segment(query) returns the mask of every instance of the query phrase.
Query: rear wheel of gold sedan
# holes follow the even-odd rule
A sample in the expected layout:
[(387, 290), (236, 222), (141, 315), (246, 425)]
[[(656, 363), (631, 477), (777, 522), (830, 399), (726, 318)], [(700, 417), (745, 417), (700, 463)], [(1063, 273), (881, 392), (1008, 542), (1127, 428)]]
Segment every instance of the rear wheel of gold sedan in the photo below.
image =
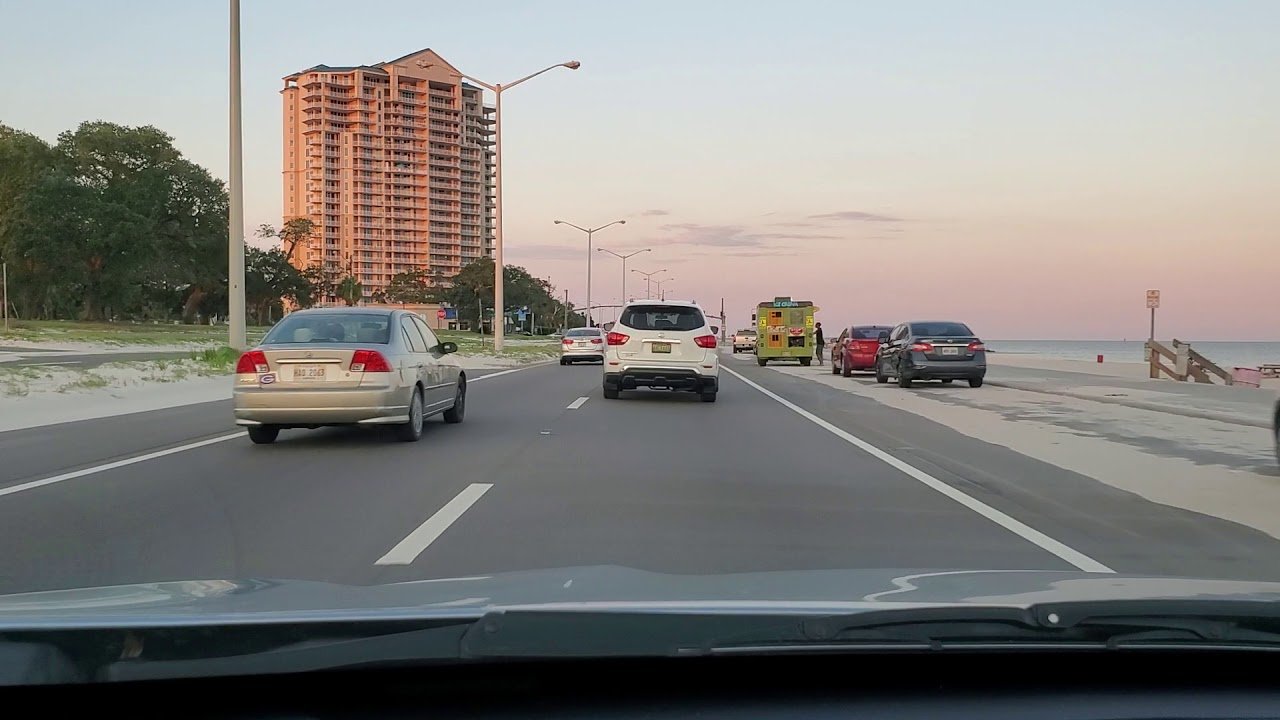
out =
[(446, 423), (454, 424), (463, 422), (465, 415), (466, 389), (466, 383), (465, 378), (459, 380), (455, 393), (455, 400), (453, 406), (443, 413), (443, 418)]
[(280, 431), (280, 427), (269, 425), (263, 425), (259, 426), (249, 426), (248, 431), (249, 437), (254, 444), (272, 444), (277, 438)]
[(409, 411), (409, 421), (404, 424), (397, 426), (396, 430), (398, 439), (407, 442), (416, 442), (421, 438), (423, 425), (423, 404), (420, 390), (414, 390)]

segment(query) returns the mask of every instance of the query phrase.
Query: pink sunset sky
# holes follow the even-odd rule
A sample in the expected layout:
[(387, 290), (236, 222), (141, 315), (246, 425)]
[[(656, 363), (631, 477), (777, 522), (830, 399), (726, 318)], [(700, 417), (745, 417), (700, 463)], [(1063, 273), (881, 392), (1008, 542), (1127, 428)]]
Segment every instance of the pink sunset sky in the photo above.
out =
[[(582, 61), (581, 71), (554, 71), (504, 95), (506, 256), (584, 303), (587, 252), (583, 235), (551, 221), (560, 218), (583, 226), (628, 220), (597, 235), (597, 245), (621, 252), (652, 247), (628, 266), (669, 270), (671, 295), (696, 300), (714, 311), (724, 297), (731, 329), (745, 324), (755, 303), (781, 294), (815, 301), (827, 326), (924, 318), (964, 320), (986, 339), (1137, 339), (1147, 334), (1146, 289), (1163, 292), (1158, 335), (1203, 340), (1280, 340), (1280, 45), (1280, 4), (1267, 2), (692, 3), (665, 1), (625, 6), (579, 0), (556, 2), (422, 3), (406, 6), (375, 32), (350, 32), (352, 5), (324, 0), (305, 4), (243, 2), (247, 226), (280, 222), (280, 77), (311, 65), (375, 63), (429, 46), (465, 72), (499, 83), (569, 58)], [(0, 62), (13, 69), (40, 57), (40, 73), (11, 73), (0, 109), (0, 121), (50, 138), (88, 118), (158, 126), (173, 135), (184, 154), (227, 177), (226, 3), (129, 2), (129, 14), (105, 4), (52, 1), (12, 6), (0, 31)], [(621, 298), (619, 260), (595, 252), (593, 301)], [(643, 277), (629, 273), (628, 294), (643, 293)]]

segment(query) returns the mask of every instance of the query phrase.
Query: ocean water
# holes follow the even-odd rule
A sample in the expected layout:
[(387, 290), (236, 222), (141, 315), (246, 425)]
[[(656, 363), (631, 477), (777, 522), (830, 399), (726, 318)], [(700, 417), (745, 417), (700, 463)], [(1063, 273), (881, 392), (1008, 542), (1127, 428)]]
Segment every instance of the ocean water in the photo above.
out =
[[(1143, 340), (1113, 341), (1062, 341), (992, 340), (986, 342), (988, 349), (996, 353), (1019, 354), (1031, 354), (1064, 359), (1093, 361), (1100, 353), (1110, 362), (1144, 362), (1144, 344)], [(1220, 366), (1253, 368), (1265, 363), (1280, 363), (1280, 342), (1220, 342), (1187, 340), (1195, 350)]]

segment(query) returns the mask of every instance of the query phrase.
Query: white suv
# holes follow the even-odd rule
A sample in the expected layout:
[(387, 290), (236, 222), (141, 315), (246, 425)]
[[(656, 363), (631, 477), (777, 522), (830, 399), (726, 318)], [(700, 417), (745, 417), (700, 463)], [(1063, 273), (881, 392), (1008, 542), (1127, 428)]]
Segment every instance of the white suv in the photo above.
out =
[(631, 302), (624, 306), (615, 325), (607, 335), (603, 387), (605, 399), (617, 399), (620, 391), (644, 387), (656, 389), (685, 390), (699, 393), (703, 402), (714, 402), (718, 391), (719, 361), (718, 342), (700, 307), (694, 302), (645, 300)]

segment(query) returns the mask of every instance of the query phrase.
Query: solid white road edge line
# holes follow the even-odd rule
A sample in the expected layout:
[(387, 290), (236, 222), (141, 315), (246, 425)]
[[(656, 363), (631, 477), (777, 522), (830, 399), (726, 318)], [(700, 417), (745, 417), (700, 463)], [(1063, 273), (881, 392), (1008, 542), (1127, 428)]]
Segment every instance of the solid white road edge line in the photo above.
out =
[(578, 398), (567, 406), (566, 405), (566, 409), (573, 410), (579, 409), (581, 407), (590, 399), (584, 396)]
[(238, 438), (244, 437), (247, 433), (242, 431), (136, 456), (63, 474), (0, 489), (0, 496), (10, 495), (60, 482), (143, 462), (165, 456)]
[(1115, 573), (1113, 569), (1045, 534), (976, 499), (813, 414), (732, 370), (723, 369), (748, 385), (812, 422), (883, 462), (1028, 541), (1053, 554), (1083, 571), (1099, 573)]
[(461, 517), (463, 513), (482, 497), (493, 485), (489, 483), (473, 483), (464, 489), (377, 561), (375, 565), (409, 565), (433, 542)]
[[(550, 364), (548, 361), (543, 363), (537, 363), (492, 373), (481, 375), (474, 377), (468, 378), (468, 384), (491, 378), (497, 377), (525, 370), (533, 367), (537, 367)], [(463, 368), (464, 372), (467, 369)]]

